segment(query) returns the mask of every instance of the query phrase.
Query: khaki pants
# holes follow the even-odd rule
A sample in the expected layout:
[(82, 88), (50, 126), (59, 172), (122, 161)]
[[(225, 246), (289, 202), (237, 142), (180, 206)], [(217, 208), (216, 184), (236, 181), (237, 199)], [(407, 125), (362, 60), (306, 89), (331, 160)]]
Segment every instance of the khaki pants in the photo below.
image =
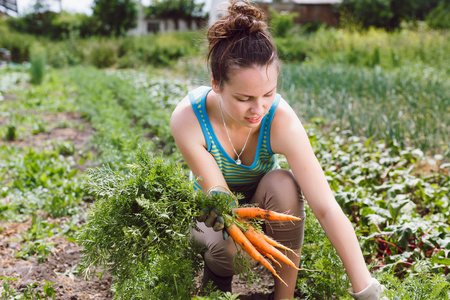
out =
[[(292, 214), (301, 218), (303, 220), (294, 222), (286, 221), (265, 221), (265, 233), (284, 245), (294, 250), (300, 249), (303, 243), (305, 215), (304, 198), (298, 185), (293, 175), (290, 171), (282, 169), (276, 169), (266, 174), (261, 180), (254, 195), (249, 203), (257, 204), (262, 208), (279, 212)], [(236, 270), (234, 263), (234, 257), (241, 248), (230, 238), (223, 241), (222, 232), (216, 232), (211, 228), (206, 227), (203, 222), (196, 223), (201, 231), (193, 230), (192, 233), (195, 241), (201, 246), (207, 248), (204, 256), (206, 265), (216, 274), (224, 277), (234, 275)], [(243, 250), (241, 254), (248, 256)]]

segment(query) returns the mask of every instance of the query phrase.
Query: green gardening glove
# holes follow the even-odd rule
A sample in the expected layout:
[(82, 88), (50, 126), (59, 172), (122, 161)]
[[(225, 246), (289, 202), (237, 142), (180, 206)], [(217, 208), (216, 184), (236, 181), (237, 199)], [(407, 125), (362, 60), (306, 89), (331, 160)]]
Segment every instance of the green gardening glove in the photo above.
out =
[[(212, 227), (214, 231), (218, 231), (223, 230), (223, 236), (224, 240), (229, 236), (225, 229), (225, 223), (223, 218), (220, 213), (217, 209), (212, 209), (210, 212), (206, 209), (202, 209), (202, 213), (198, 218), (197, 216), (197, 221), (204, 222), (207, 227)], [(232, 207), (237, 207), (237, 201), (230, 190), (223, 186), (215, 186), (210, 188), (206, 194), (208, 198), (209, 197), (219, 194), (222, 195), (226, 195), (229, 200), (227, 198), (227, 203)]]

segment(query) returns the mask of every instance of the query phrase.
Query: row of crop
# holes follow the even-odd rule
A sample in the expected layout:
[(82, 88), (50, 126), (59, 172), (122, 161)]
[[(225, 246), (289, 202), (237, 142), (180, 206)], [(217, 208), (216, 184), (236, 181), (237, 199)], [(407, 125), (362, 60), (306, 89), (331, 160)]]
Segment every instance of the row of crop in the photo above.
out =
[(340, 64), (314, 64), (290, 65), (283, 68), (280, 87), (283, 93), (292, 104), (297, 107), (300, 112), (299, 116), (306, 120), (321, 119), (349, 130), (358, 135), (391, 141), (397, 141), (402, 147), (412, 146), (448, 157), (450, 149), (450, 134), (448, 125), (450, 85), (446, 75), (447, 70), (419, 65), (406, 66), (396, 70), (370, 69), (359, 68)]

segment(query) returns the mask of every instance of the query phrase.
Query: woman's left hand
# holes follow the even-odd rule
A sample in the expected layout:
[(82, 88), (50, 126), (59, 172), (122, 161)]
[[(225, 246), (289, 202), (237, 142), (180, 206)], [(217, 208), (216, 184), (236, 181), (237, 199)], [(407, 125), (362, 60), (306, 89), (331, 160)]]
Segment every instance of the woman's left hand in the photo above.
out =
[(372, 278), (370, 283), (368, 287), (365, 289), (357, 293), (354, 293), (352, 288), (349, 289), (349, 293), (354, 299), (361, 300), (390, 300), (385, 296), (384, 296), (380, 298), (381, 293), (385, 290), (386, 290), (385, 286), (381, 285), (377, 279), (373, 278)]

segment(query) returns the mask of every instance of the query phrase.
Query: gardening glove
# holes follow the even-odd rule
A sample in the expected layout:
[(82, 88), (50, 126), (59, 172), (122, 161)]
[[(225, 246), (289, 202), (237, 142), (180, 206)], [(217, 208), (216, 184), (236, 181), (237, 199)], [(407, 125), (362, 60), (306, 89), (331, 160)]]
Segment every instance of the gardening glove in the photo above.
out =
[(354, 293), (352, 287), (349, 288), (348, 292), (354, 299), (361, 300), (389, 300), (388, 298), (384, 296), (380, 298), (380, 294), (387, 289), (382, 285), (381, 285), (377, 279), (373, 278), (372, 278), (370, 283), (368, 287), (361, 291), (357, 293)]
[[(212, 209), (210, 212), (206, 209), (202, 209), (202, 213), (198, 218), (197, 216), (197, 221), (204, 222), (207, 227), (212, 227), (214, 231), (218, 231), (223, 230), (223, 238), (226, 239), (228, 235), (225, 229), (225, 223), (223, 218), (220, 213), (217, 209)], [(223, 186), (214, 186), (207, 191), (206, 195), (209, 197), (219, 194), (223, 194), (227, 196), (227, 203), (232, 207), (237, 207), (237, 201), (230, 190)]]

